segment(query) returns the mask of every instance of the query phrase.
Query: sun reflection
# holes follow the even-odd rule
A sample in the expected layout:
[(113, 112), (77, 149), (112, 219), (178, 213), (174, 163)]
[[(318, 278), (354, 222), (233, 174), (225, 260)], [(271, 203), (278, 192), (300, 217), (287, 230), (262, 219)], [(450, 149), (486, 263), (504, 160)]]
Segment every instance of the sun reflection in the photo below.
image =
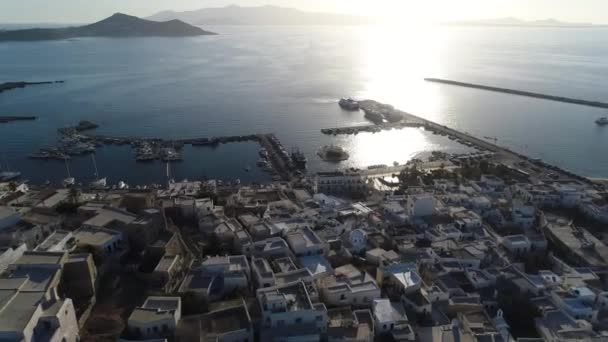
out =
[(391, 165), (395, 162), (402, 164), (422, 154), (433, 151), (456, 152), (466, 152), (467, 150), (464, 146), (456, 144), (444, 137), (434, 136), (430, 133), (420, 129), (414, 128), (404, 128), (406, 129), (385, 131), (376, 134), (370, 133), (362, 133), (352, 136), (343, 136), (336, 139), (335, 143), (345, 148), (351, 156), (348, 161), (340, 163), (340, 167), (353, 167), (360, 168), (375, 165)]
[(363, 98), (370, 98), (392, 104), (398, 108), (416, 115), (423, 116), (432, 120), (441, 106), (441, 98), (437, 87), (428, 84), (422, 79), (442, 74), (439, 56), (443, 39), (441, 31), (433, 26), (420, 24), (416, 26), (410, 25), (387, 25), (367, 29), (362, 39), (361, 49), (362, 63), (361, 73), (363, 78), (366, 82), (364, 90), (358, 95)]

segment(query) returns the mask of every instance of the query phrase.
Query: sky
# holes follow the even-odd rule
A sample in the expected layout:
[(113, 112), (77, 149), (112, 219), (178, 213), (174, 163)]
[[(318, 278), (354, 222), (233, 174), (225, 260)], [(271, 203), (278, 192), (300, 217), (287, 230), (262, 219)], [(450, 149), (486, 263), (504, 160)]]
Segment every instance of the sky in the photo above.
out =
[(335, 12), (361, 15), (398, 17), (403, 20), (451, 21), (511, 17), (515, 17), (526, 20), (535, 20), (551, 18), (572, 22), (590, 22), (598, 24), (608, 24), (608, 0), (0, 0), (0, 23), (84, 23), (93, 22), (118, 12), (139, 16), (147, 16), (163, 10), (191, 10), (209, 7), (221, 7), (233, 4), (245, 6), (273, 5), (296, 8), (307, 11)]

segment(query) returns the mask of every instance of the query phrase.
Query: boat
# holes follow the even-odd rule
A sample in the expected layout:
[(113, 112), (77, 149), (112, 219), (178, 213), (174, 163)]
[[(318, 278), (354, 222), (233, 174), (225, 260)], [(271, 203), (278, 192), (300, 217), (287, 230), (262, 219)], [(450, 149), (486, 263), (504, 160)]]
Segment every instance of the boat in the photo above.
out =
[(599, 118), (595, 121), (597, 125), (603, 126), (608, 125), (608, 117), (602, 117), (600, 118)]
[(3, 171), (5, 172), (0, 172), (0, 182), (6, 182), (19, 178), (21, 175), (21, 173), (19, 172)]
[(360, 109), (360, 106), (358, 102), (351, 98), (343, 98), (339, 100), (339, 103), (340, 107), (346, 110), (352, 111), (356, 111)]
[(306, 168), (307, 161), (307, 157), (297, 148), (293, 150), (292, 149), (291, 158), (296, 168), (303, 170), (307, 169)]
[(268, 165), (268, 161), (266, 159), (262, 158), (261, 158), (256, 162), (257, 166), (262, 167), (266, 167)]
[(317, 154), (325, 161), (336, 162), (344, 161), (350, 158), (348, 153), (341, 147), (332, 145), (322, 147)]
[(107, 185), (107, 178), (104, 177), (102, 178), (99, 177), (98, 171), (94, 154), (91, 154), (94, 167), (95, 174), (95, 180), (93, 181), (89, 184), (92, 189), (102, 189), (106, 187)]
[(69, 178), (65, 178), (62, 183), (63, 183), (63, 186), (68, 187), (74, 186), (76, 182), (75, 178), (73, 177), (67, 177)]
[(167, 148), (162, 151), (162, 157), (163, 161), (181, 161), (182, 159), (181, 155), (174, 149), (172, 148)]
[(21, 173), (16, 171), (9, 171), (11, 170), (7, 168), (7, 170), (6, 171), (0, 172), (0, 182), (6, 182), (19, 178), (21, 175)]
[(70, 187), (74, 185), (76, 181), (74, 177), (71, 176), (69, 166), (67, 160), (65, 160), (65, 164), (67, 173), (67, 178), (64, 179), (63, 182), (62, 182), (65, 187)]
[(118, 184), (118, 189), (122, 190), (127, 189), (129, 189), (129, 185), (122, 181), (121, 180)]
[(93, 189), (102, 189), (106, 188), (107, 184), (107, 178), (103, 177), (105, 178), (99, 178), (95, 180), (90, 183), (90, 187)]
[(265, 148), (261, 148), (259, 151), (259, 155), (264, 158), (267, 158), (268, 156), (268, 152)]

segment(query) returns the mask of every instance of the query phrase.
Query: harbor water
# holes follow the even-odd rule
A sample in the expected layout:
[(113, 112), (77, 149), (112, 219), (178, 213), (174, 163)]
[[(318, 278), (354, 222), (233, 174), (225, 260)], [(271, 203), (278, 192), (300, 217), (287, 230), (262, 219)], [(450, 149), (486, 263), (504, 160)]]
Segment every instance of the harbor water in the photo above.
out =
[[(26, 155), (56, 143), (58, 129), (87, 119), (100, 125), (95, 134), (169, 138), (187, 138), (274, 132), (286, 148), (297, 147), (307, 155), (311, 171), (403, 162), (431, 151), (464, 152), (469, 149), (451, 140), (415, 128), (345, 136), (325, 136), (320, 128), (367, 124), (362, 112), (341, 111), (336, 100), (348, 95), (390, 103), (403, 110), (478, 136), (496, 138), (497, 143), (591, 177), (608, 177), (608, 130), (593, 123), (607, 111), (588, 107), (425, 82), (427, 76), (590, 100), (606, 100), (608, 91), (603, 85), (608, 75), (608, 30), (602, 29), (503, 28), (268, 27), (207, 27), (221, 35), (210, 37), (122, 39), (81, 39), (66, 41), (0, 44), (0, 82), (66, 80), (63, 84), (33, 86), (0, 94), (0, 115), (34, 115), (38, 120), (0, 124), (0, 168), (20, 171), (32, 182), (57, 181), (67, 176), (64, 162), (29, 160)], [(216, 148), (185, 147), (183, 162), (172, 164), (173, 178), (240, 178), (243, 182), (266, 181), (271, 177), (255, 167), (259, 146), (254, 142), (221, 145)], [(136, 163), (130, 147), (108, 146), (98, 149), (96, 158), (100, 174), (113, 183), (123, 180), (131, 184), (164, 183), (166, 167), (160, 162)], [(340, 164), (325, 163), (316, 156), (317, 149), (330, 143), (345, 147), (351, 158)], [(72, 175), (82, 182), (94, 176), (91, 158), (75, 157), (70, 163)]]

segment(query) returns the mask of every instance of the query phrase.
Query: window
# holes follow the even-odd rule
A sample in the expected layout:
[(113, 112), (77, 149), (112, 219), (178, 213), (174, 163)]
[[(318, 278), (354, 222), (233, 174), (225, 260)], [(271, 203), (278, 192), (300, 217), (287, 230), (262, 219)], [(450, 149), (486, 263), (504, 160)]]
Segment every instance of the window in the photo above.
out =
[(343, 294), (340, 296), (340, 300), (345, 300), (345, 294)]
[(284, 326), (284, 322), (285, 324), (284, 320), (278, 320), (277, 322), (277, 326), (280, 326), (278, 327)]
[(317, 316), (316, 317), (316, 321), (320, 321), (319, 322), (323, 320), (323, 316), (319, 315)]
[(158, 332), (158, 328), (159, 327), (155, 326), (154, 325), (153, 330), (155, 333)]
[(302, 318), (299, 317), (295, 319), (295, 323), (298, 324), (302, 323)]
[(386, 330), (387, 329), (387, 325), (385, 323), (383, 326), (383, 330)]

